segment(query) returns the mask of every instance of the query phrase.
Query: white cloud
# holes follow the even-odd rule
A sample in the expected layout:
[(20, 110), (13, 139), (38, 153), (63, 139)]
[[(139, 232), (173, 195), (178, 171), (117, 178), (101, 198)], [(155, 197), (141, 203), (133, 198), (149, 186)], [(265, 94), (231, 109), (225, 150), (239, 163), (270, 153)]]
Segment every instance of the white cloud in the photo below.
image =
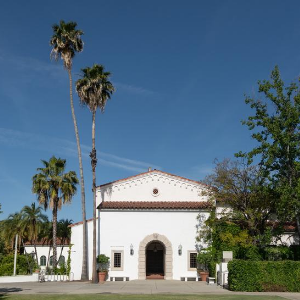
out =
[(3, 52), (2, 50), (0, 53), (0, 61), (3, 63), (7, 64), (11, 67), (15, 67), (22, 70), (29, 70), (29, 69), (36, 72), (43, 72), (52, 73), (54, 72), (56, 76), (57, 74), (58, 73), (62, 73), (62, 64), (55, 63), (50, 61), (50, 55), (49, 57), (49, 61), (47, 62), (42, 61), (31, 57), (20, 56), (14, 55), (14, 56)]
[(144, 96), (151, 96), (158, 95), (158, 93), (154, 91), (146, 89), (145, 88), (132, 85), (122, 83), (118, 82), (114, 82), (114, 86), (115, 85), (117, 89), (125, 91), (131, 93)]
[[(73, 157), (77, 157), (77, 147), (76, 143), (63, 139), (42, 135), (14, 130), (13, 129), (3, 128), (0, 127), (0, 143), (12, 147), (20, 147), (28, 149), (45, 151), (53, 153), (57, 153), (61, 155), (65, 155)], [(160, 167), (149, 163), (126, 158), (120, 157), (112, 154), (101, 152), (97, 152), (98, 156), (98, 162), (103, 165), (105, 165), (116, 168), (139, 172), (145, 172), (149, 166), (157, 169), (161, 169)], [(85, 159), (89, 159), (89, 153), (92, 148), (86, 145), (81, 145), (82, 153), (82, 157)]]

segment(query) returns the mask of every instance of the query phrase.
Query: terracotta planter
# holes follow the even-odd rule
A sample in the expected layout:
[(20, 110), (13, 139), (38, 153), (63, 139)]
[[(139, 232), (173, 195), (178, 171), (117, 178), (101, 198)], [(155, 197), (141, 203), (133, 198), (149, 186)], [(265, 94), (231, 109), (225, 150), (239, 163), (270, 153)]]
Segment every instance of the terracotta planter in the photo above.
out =
[(99, 284), (101, 282), (105, 282), (106, 281), (107, 273), (108, 272), (98, 272), (98, 276)]
[(206, 282), (209, 275), (209, 272), (207, 271), (203, 271), (199, 272), (201, 280), (202, 281)]

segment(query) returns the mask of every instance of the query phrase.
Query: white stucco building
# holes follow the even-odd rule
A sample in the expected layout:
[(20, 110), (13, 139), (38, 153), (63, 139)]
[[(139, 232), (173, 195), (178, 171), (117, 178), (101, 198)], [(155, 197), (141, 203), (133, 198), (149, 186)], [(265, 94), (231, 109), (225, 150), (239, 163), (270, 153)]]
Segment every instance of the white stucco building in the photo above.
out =
[[(25, 253), (30, 254), (32, 255), (34, 259), (36, 258), (35, 253), (35, 248), (36, 250), (38, 259), (38, 263), (41, 269), (41, 270), (45, 270), (47, 267), (52, 268), (53, 264), (53, 249), (52, 245), (53, 244), (48, 241), (42, 240), (36, 242), (36, 247), (32, 244), (30, 242), (26, 242), (24, 246)], [(61, 241), (58, 237), (57, 242), (57, 254), (58, 268), (60, 263), (66, 263), (68, 257), (69, 245), (69, 240)]]
[[(97, 229), (97, 254), (106, 254), (110, 259), (109, 280), (120, 280), (124, 278), (128, 280), (154, 278), (159, 278), (180, 280), (188, 278), (197, 278), (196, 265), (196, 237), (197, 231), (196, 226), (199, 222), (196, 218), (200, 212), (203, 222), (209, 215), (209, 204), (206, 197), (202, 195), (202, 190), (208, 188), (204, 184), (164, 172), (155, 170), (102, 185), (97, 188), (97, 206), (98, 210)], [(82, 222), (71, 225), (72, 232), (71, 243), (73, 245), (71, 255), (71, 269), (75, 280), (80, 279), (82, 264)], [(89, 277), (92, 277), (92, 222), (90, 219), (87, 223), (88, 233), (88, 257)]]

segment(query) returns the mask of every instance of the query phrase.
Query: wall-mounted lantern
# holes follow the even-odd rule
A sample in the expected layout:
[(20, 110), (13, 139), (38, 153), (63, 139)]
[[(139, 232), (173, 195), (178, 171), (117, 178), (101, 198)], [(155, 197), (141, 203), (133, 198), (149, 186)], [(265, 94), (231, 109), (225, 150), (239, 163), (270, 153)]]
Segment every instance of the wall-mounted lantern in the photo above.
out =
[(134, 253), (133, 245), (131, 243), (130, 248), (130, 255), (133, 255)]
[(182, 247), (181, 243), (178, 247), (178, 255), (181, 256), (182, 254)]

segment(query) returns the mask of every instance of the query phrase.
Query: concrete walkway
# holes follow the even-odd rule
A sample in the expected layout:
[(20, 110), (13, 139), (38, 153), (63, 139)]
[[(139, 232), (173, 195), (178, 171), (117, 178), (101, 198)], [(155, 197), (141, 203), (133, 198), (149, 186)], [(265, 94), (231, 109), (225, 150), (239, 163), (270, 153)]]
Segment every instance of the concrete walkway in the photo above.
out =
[(203, 282), (191, 282), (156, 280), (147, 280), (143, 281), (135, 280), (134, 281), (124, 282), (107, 282), (103, 284), (92, 284), (89, 282), (69, 282), (21, 283), (12, 283), (0, 284), (0, 293), (29, 294), (99, 294), (103, 293), (108, 294), (221, 294), (225, 295), (236, 294), (259, 295), (276, 295), (285, 299), (300, 300), (300, 293), (250, 293), (231, 292), (215, 285), (208, 285)]

